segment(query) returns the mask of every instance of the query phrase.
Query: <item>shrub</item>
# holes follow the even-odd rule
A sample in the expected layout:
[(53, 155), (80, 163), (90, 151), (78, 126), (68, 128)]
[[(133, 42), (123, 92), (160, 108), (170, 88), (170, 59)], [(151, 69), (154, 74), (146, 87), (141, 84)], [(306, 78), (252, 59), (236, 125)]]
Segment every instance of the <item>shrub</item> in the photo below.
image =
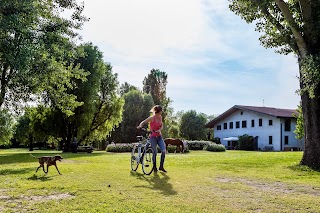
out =
[(211, 141), (187, 141), (188, 146), (189, 150), (201, 150), (205, 149), (208, 145), (212, 143)]
[[(128, 143), (118, 143), (114, 144), (109, 144), (106, 149), (107, 152), (131, 152), (133, 148), (134, 144)], [(169, 145), (167, 149), (168, 153), (173, 153), (175, 152), (177, 147), (172, 145)], [(162, 153), (158, 145), (157, 148), (158, 153)], [(187, 146), (187, 150), (186, 148), (185, 153), (189, 152), (189, 148)]]
[(213, 140), (213, 142), (217, 144), (221, 144), (221, 141), (219, 137), (215, 137)]
[(256, 143), (254, 141), (254, 137), (252, 136), (250, 136), (246, 134), (245, 134), (241, 136), (239, 136), (238, 147), (239, 150), (244, 150), (251, 151), (256, 150)]
[(109, 144), (106, 149), (107, 152), (131, 152), (133, 148), (133, 144), (125, 143), (119, 143), (115, 144)]
[(167, 148), (168, 153), (174, 153), (176, 151), (177, 147), (178, 146), (173, 146), (169, 145)]
[(226, 149), (224, 145), (212, 143), (213, 144), (209, 144), (206, 148), (207, 151), (218, 152), (222, 152), (226, 151)]
[[(177, 148), (177, 146), (172, 145), (168, 145), (167, 150), (168, 153), (175, 153)], [(161, 151), (159, 146), (157, 146), (157, 150), (159, 154)]]

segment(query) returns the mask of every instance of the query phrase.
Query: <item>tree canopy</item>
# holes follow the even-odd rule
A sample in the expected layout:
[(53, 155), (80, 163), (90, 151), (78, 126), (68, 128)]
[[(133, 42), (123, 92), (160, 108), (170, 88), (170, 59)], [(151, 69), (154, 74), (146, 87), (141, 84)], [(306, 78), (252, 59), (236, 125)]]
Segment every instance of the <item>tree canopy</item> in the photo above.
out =
[[(42, 93), (45, 82), (47, 89), (51, 86), (57, 92), (56, 99), (60, 98), (61, 108), (67, 108), (68, 102), (75, 102), (75, 98), (62, 95), (67, 90), (59, 87), (59, 75), (64, 72), (69, 73), (72, 71), (67, 63), (62, 63), (71, 56), (74, 45), (72, 41), (79, 35), (76, 32), (87, 19), (81, 15), (83, 10), (83, 5), (79, 5), (76, 0), (46, 0), (42, 1), (34, 0), (2, 0), (0, 6), (0, 106), (10, 108), (18, 106), (20, 102), (30, 100), (31, 94), (38, 93)], [(62, 17), (61, 12), (67, 10), (72, 12), (70, 17)], [(39, 81), (47, 79), (51, 81)], [(69, 75), (64, 75), (66, 79)]]
[(198, 113), (194, 110), (189, 110), (182, 115), (180, 123), (180, 133), (183, 138), (190, 140), (205, 140), (206, 138), (206, 132), (205, 125), (207, 122), (207, 116), (202, 113)]
[(48, 102), (47, 106), (41, 105), (35, 108), (34, 116), (27, 116), (32, 120), (39, 121), (34, 123), (41, 123), (40, 128), (34, 128), (31, 132), (33, 136), (40, 131), (45, 133), (49, 136), (53, 137), (60, 141), (60, 146), (69, 151), (71, 141), (75, 136), (79, 143), (98, 140), (104, 140), (114, 127), (118, 125), (122, 118), (123, 100), (116, 95), (118, 86), (117, 75), (113, 73), (111, 65), (103, 62), (103, 55), (97, 48), (90, 43), (80, 45), (77, 49), (78, 57), (69, 64), (76, 66), (78, 71), (84, 73), (86, 77), (84, 80), (73, 77), (69, 83), (73, 85), (64, 92), (75, 97), (77, 102), (81, 104), (76, 107), (69, 108), (70, 114), (65, 113), (51, 94), (51, 90), (47, 92)]

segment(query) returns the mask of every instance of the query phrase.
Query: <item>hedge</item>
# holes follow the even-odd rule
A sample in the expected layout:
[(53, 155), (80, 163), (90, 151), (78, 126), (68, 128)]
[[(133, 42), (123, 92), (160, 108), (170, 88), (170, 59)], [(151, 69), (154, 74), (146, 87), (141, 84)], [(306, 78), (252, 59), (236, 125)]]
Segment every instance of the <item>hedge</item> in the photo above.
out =
[(207, 151), (218, 152), (225, 152), (226, 150), (225, 146), (220, 144), (216, 144), (212, 143), (214, 144), (209, 144), (206, 148)]
[[(191, 150), (203, 150), (219, 152), (226, 151), (224, 146), (220, 144), (216, 144), (210, 141), (186, 141), (187, 143), (187, 147), (185, 151), (185, 153), (188, 153), (190, 149)], [(131, 152), (133, 148), (134, 144), (132, 143), (119, 143), (115, 144), (109, 144), (106, 149), (107, 152)], [(174, 153), (176, 150), (176, 146), (169, 145), (167, 151), (170, 153)], [(162, 152), (161, 151), (159, 147), (157, 147), (158, 153)]]

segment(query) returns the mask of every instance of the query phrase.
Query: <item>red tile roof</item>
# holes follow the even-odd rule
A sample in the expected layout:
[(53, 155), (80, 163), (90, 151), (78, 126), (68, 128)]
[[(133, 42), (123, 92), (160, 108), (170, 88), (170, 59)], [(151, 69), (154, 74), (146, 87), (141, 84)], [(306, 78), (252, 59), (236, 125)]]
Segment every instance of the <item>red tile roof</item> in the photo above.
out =
[(236, 105), (234, 106), (223, 113), (206, 124), (205, 127), (210, 128), (214, 127), (214, 125), (225, 118), (229, 116), (238, 110), (250, 111), (266, 115), (279, 118), (294, 118), (293, 114), (299, 115), (298, 114), (298, 112), (296, 110), (292, 109), (283, 109), (267, 107), (246, 106), (241, 105)]

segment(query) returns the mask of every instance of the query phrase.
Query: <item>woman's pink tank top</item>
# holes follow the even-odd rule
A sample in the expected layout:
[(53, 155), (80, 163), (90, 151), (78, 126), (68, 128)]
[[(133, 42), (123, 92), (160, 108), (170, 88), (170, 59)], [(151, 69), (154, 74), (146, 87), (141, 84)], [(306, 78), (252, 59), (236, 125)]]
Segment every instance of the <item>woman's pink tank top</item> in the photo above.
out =
[(159, 130), (162, 125), (162, 122), (157, 122), (155, 118), (155, 116), (154, 116), (152, 121), (150, 123), (150, 129), (152, 133), (151, 132), (151, 137), (155, 137), (160, 136), (162, 135), (158, 132), (156, 133), (157, 132), (153, 132)]

